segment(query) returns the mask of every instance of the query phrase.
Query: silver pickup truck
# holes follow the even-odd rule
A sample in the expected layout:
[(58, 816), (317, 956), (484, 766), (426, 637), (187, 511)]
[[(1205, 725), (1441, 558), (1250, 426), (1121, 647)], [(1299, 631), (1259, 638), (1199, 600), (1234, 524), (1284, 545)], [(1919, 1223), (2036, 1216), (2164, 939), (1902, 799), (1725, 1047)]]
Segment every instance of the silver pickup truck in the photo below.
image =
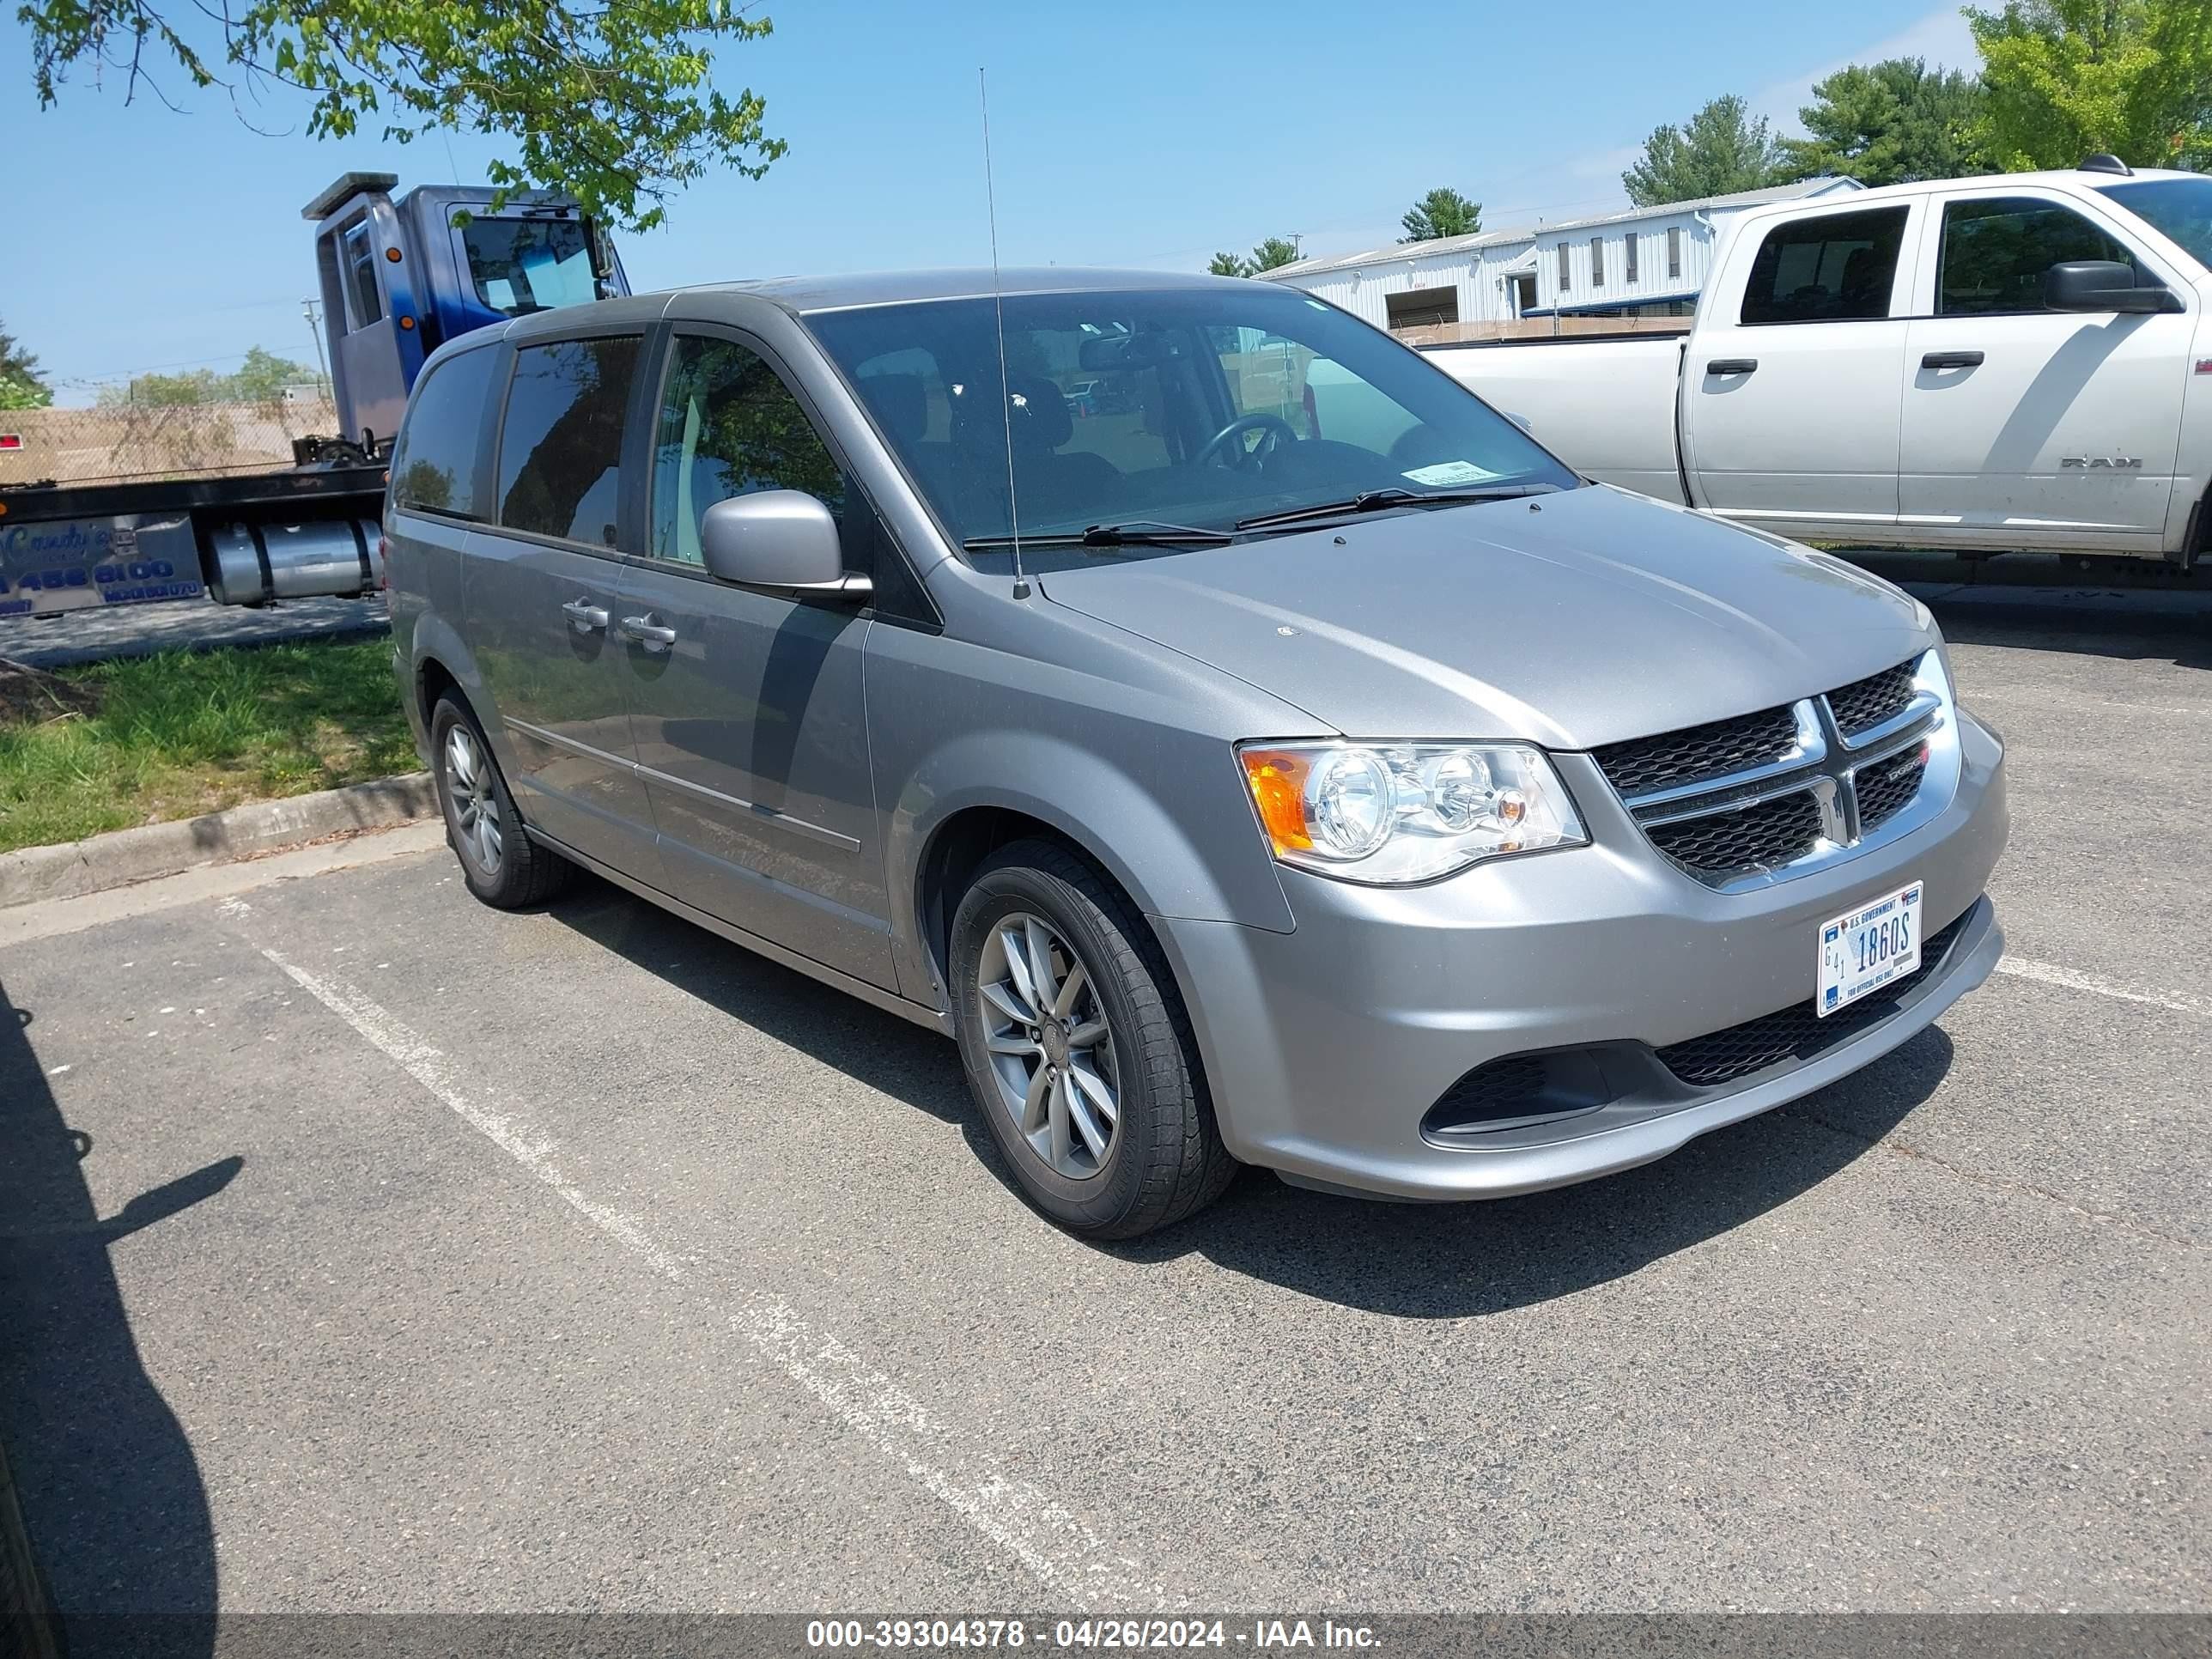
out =
[(1728, 226), (1687, 337), (1650, 335), (1429, 347), (1434, 362), (1499, 408), (1512, 410), (1583, 474), (1789, 536), (1863, 545), (1986, 550), (2038, 550), (2193, 562), (2212, 535), (2212, 180), (2193, 173), (2130, 171), (2104, 156), (2078, 170), (1918, 183), (1746, 211)]
[[(708, 287), (537, 314), (446, 346), (427, 365), (398, 439), (386, 525), (398, 688), (437, 782), (465, 884), (494, 906), (539, 904), (580, 866), (834, 988), (957, 1039), (976, 1109), (1024, 1194), (1065, 1227), (1127, 1237), (1189, 1215), (1243, 1162), (1330, 1188), (1425, 1200), (1508, 1195), (1622, 1170), (1832, 1081), (1902, 1043), (1993, 970), (2002, 945), (1984, 889), (2006, 836), (2001, 745), (1960, 706), (1936, 623), (1908, 595), (1827, 556), (1581, 479), (1417, 354), (1333, 307), (1261, 283), (1054, 270), (951, 273)], [(610, 1007), (606, 1060), (652, 1034)], [(1352, 395), (1317, 416), (1316, 368)]]

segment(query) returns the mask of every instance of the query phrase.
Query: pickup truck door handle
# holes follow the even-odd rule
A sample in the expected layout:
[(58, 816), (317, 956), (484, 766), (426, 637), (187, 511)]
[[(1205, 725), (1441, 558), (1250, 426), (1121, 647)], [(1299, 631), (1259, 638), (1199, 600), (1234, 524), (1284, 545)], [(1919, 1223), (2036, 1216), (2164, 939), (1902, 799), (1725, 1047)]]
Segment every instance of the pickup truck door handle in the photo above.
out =
[(1706, 366), (1707, 374), (1716, 376), (1747, 375), (1755, 372), (1759, 366), (1758, 360), (1754, 358), (1711, 359)]
[(1967, 349), (1964, 350), (1933, 351), (1926, 353), (1921, 360), (1921, 368), (1939, 370), (1972, 368), (1980, 366), (1984, 361), (1984, 355), (1981, 350)]
[(678, 639), (678, 633), (674, 628), (656, 623), (650, 612), (642, 615), (623, 617), (620, 627), (627, 637), (641, 644), (649, 652), (665, 651)]
[(603, 607), (592, 605), (586, 599), (580, 598), (563, 605), (560, 609), (570, 619), (577, 633), (586, 634), (606, 629), (610, 619), (608, 611)]

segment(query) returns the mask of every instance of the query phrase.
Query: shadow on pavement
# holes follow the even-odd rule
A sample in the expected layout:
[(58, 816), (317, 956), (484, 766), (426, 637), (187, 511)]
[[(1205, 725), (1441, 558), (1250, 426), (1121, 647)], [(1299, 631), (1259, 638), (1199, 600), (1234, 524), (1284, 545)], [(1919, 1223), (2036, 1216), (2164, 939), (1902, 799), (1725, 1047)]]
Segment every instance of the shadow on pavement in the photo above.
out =
[[(1248, 1171), (1213, 1207), (1148, 1240), (1106, 1248), (1121, 1260), (1148, 1265), (1198, 1254), (1228, 1269), (1326, 1300), (1403, 1317), (1462, 1317), (1501, 1312), (1600, 1285), (1734, 1228), (1802, 1194), (1850, 1164), (1935, 1092), (1952, 1065), (1952, 1043), (1933, 1027), (1870, 1067), (1803, 1101), (1704, 1138), (1657, 1164), (1583, 1185), (1514, 1200), (1453, 1205), (1398, 1205), (1337, 1197), (1289, 1187), (1261, 1170)], [(970, 1150), (1015, 1192), (994, 1145), (975, 1116), (957, 1053), (950, 1042), (776, 965), (601, 883), (587, 881), (550, 911), (565, 924), (719, 1011), (877, 1090), (959, 1127)]]
[[(109, 1257), (110, 1245), (223, 1190), (243, 1164), (230, 1157), (131, 1199), (115, 1217), (99, 1218), (83, 1168), (98, 1152), (90, 1136), (67, 1127), (30, 1041), (35, 1018), (0, 988), (0, 1427), (18, 1483), (27, 1527), (68, 1627), (72, 1659), (107, 1652), (203, 1656), (212, 1650), (217, 1583), (209, 1504), (195, 1455), (178, 1420), (143, 1367)], [(115, 1614), (167, 1613), (157, 1630), (117, 1626)]]

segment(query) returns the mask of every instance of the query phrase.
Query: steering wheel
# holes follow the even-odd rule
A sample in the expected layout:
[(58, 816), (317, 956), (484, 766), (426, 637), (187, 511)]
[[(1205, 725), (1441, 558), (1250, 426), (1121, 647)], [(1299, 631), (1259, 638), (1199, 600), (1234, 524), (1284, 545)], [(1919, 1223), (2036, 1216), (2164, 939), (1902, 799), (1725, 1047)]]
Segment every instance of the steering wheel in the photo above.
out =
[(1281, 442), (1298, 442), (1297, 432), (1284, 420), (1271, 413), (1261, 412), (1245, 415), (1228, 423), (1200, 447), (1191, 464), (1202, 466), (1216, 458), (1232, 440), (1240, 439), (1247, 431), (1263, 430), (1268, 434), (1268, 440), (1254, 450), (1247, 451), (1239, 447), (1231, 465), (1242, 467), (1249, 464), (1253, 458), (1268, 453)]

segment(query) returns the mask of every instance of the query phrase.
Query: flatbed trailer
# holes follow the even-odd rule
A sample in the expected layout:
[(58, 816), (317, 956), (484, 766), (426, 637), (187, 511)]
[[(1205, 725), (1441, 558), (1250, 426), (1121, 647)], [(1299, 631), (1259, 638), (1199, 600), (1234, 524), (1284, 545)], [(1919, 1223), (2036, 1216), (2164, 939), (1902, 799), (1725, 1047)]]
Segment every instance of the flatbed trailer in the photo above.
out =
[(386, 469), (379, 462), (308, 465), (243, 477), (67, 485), (31, 484), (0, 487), (0, 617), (56, 613), (87, 606), (210, 596), (218, 603), (253, 605), (286, 599), (368, 592), (383, 582), (380, 527)]

